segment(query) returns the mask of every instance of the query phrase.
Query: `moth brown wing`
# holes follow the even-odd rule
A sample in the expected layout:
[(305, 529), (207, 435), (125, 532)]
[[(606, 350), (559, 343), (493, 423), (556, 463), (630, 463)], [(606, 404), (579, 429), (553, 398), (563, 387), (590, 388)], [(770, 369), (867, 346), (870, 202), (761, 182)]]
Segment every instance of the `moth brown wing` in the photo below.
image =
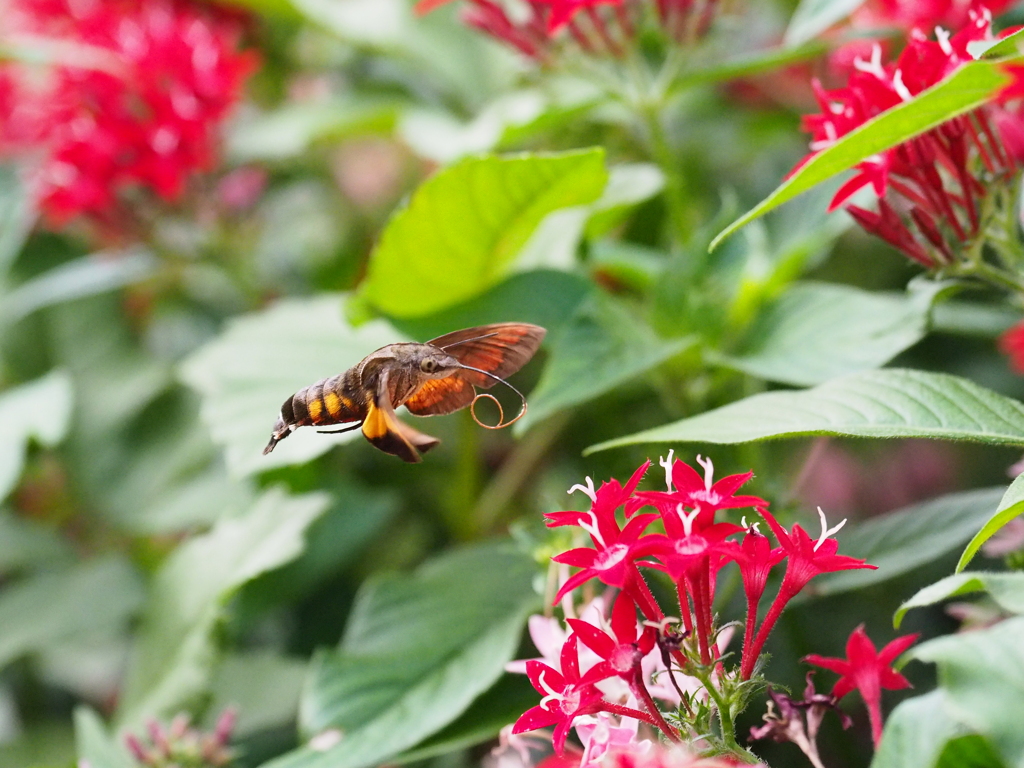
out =
[(362, 426), (362, 432), (369, 442), (383, 452), (397, 456), (408, 463), (419, 463), (422, 459), (419, 452), (425, 452), (439, 444), (440, 440), (419, 432), (401, 422), (397, 417), (390, 401), (387, 374), (383, 373), (380, 379), (377, 393), (369, 399), (366, 417)]
[(457, 411), (471, 404), (476, 394), (473, 384), (462, 378), (455, 376), (450, 376), (443, 379), (428, 380), (404, 403), (409, 411), (417, 416), (442, 415)]
[[(523, 323), (497, 323), (458, 331), (430, 340), (429, 344), (440, 348), (465, 365), (480, 369), (502, 379), (506, 378), (520, 369), (532, 358), (546, 334), (546, 329), (535, 325)], [(497, 382), (490, 377), (472, 371), (462, 370), (456, 375), (476, 386), (487, 389)]]

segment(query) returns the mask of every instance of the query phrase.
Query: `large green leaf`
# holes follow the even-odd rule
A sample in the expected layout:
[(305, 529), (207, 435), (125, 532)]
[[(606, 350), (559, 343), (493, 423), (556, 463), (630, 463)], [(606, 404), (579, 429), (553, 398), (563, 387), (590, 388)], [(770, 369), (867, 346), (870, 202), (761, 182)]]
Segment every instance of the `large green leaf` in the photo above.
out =
[(672, 442), (699, 442), (729, 444), (784, 437), (827, 435), (859, 437), (915, 437), (954, 440), (966, 440), (1001, 445), (1024, 445), (1024, 404), (955, 376), (907, 369), (885, 369), (842, 377), (807, 390), (761, 393), (729, 405), (657, 428), (592, 446), (588, 452), (641, 443)]
[(7, 574), (13, 571), (35, 566), (70, 560), (74, 551), (70, 543), (53, 528), (0, 509), (0, 573)]
[(864, 559), (878, 566), (877, 570), (848, 571), (820, 576), (808, 588), (820, 594), (831, 594), (890, 579), (946, 555), (972, 536), (990, 515), (1003, 491), (1000, 487), (951, 494), (880, 516), (843, 532), (841, 539), (842, 554)]
[(501, 542), (460, 550), (428, 563), (411, 576), (378, 578), (366, 585), (356, 601), (340, 649), (318, 655), (303, 697), (300, 720), (307, 736), (337, 728), (343, 739), (331, 748), (303, 747), (268, 763), (268, 768), (316, 767), (353, 768), (375, 765), (410, 748), (451, 723), (501, 676), (504, 666), (516, 651), (525, 616), (538, 600), (532, 588), (535, 567), (530, 558)]
[(848, 286), (818, 283), (803, 283), (790, 288), (754, 321), (752, 334), (737, 353), (719, 358), (724, 364), (763, 379), (801, 386), (814, 385), (843, 375), (880, 367), (922, 338), (927, 330), (930, 296), (872, 293)]
[(753, 209), (736, 220), (714, 238), (710, 246), (712, 250), (737, 230), (768, 212), (837, 174), (850, 168), (869, 157), (939, 125), (956, 116), (970, 111), (987, 102), (1007, 81), (1007, 75), (1001, 71), (1001, 64), (995, 61), (983, 60), (968, 63), (946, 79), (921, 93), (916, 97), (873, 118), (812, 157)]
[(551, 358), (537, 387), (531, 395), (528, 414), (517, 427), (520, 432), (558, 411), (590, 400), (640, 376), (693, 344), (693, 339), (664, 340), (626, 310), (607, 297), (595, 296), (580, 307), (573, 319), (552, 343)]
[(1024, 685), (1024, 617), (1013, 617), (988, 628), (933, 639), (912, 649), (908, 655), (919, 660), (938, 664), (938, 686), (948, 694), (945, 700), (951, 714), (971, 731), (985, 737), (1009, 766), (1018, 766), (1024, 758)]
[(341, 316), (342, 294), (324, 294), (312, 299), (287, 299), (261, 312), (234, 319), (222, 334), (189, 357), (181, 368), (182, 378), (202, 394), (202, 416), (215, 442), (225, 448), (228, 468), (235, 474), (247, 474), (306, 461), (321, 455), (340, 442), (357, 438), (358, 432), (335, 435), (318, 434), (314, 429), (298, 430), (267, 456), (261, 455), (284, 400), (298, 390), (318, 380), (342, 372), (379, 347), (405, 339), (384, 321), (374, 321), (353, 329)]
[(307, 529), (327, 508), (330, 500), (324, 493), (290, 497), (278, 488), (267, 491), (245, 515), (222, 520), (208, 533), (184, 542), (165, 561), (155, 578), (127, 676), (118, 719), (122, 725), (137, 725), (147, 717), (171, 716), (206, 692), (219, 655), (214, 633), (229, 599), (246, 583), (295, 559), (303, 551)]
[(54, 447), (64, 436), (68, 427), (72, 410), (72, 393), (70, 381), (64, 373), (58, 371), (24, 385), (0, 394), (0, 424), (4, 424), (4, 436), (0, 443), (0, 500), (6, 497), (15, 486), (21, 474), (29, 441), (34, 440), (47, 447)]
[(964, 570), (986, 541), (1011, 520), (1024, 513), (1024, 475), (1019, 475), (1007, 489), (999, 502), (995, 512), (983, 525), (970, 541), (961, 556), (956, 568), (958, 573)]
[(871, 763), (871, 768), (934, 768), (946, 742), (964, 733), (964, 727), (948, 713), (943, 690), (934, 690), (927, 694), (903, 701), (891, 712), (885, 724), (882, 741)]
[(381, 311), (400, 318), (426, 315), (468, 299), (500, 281), (541, 221), (554, 210), (591, 203), (601, 195), (608, 178), (601, 148), (563, 153), (501, 157), (489, 156), (467, 159), (438, 173), (419, 188), (408, 205), (390, 221), (370, 262), (360, 295)]
[(0, 595), (0, 667), (5, 666), (22, 655), (55, 643), (78, 638), (93, 632), (121, 630), (139, 608), (144, 597), (139, 577), (127, 562), (119, 558), (92, 560), (66, 570), (32, 576), (6, 587)]
[(951, 575), (922, 589), (899, 607), (894, 616), (894, 625), (898, 628), (907, 612), (913, 608), (927, 606), (954, 597), (984, 591), (1005, 611), (1018, 615), (1024, 614), (1024, 573), (1016, 572), (1005, 573), (997, 572), (966, 572)]

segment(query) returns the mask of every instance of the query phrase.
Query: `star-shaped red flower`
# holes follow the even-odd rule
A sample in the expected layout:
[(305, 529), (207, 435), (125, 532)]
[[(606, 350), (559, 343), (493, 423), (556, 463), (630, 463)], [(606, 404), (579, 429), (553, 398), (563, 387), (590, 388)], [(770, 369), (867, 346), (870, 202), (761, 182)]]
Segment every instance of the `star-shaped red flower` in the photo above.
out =
[(881, 689), (897, 690), (910, 687), (909, 681), (901, 674), (892, 669), (893, 662), (917, 640), (918, 634), (905, 635), (895, 639), (878, 651), (861, 624), (850, 634), (846, 646), (846, 659), (826, 657), (814, 654), (806, 656), (803, 661), (841, 674), (832, 692), (835, 699), (840, 699), (855, 689), (859, 690), (868, 709), (874, 743), (877, 748), (882, 736)]

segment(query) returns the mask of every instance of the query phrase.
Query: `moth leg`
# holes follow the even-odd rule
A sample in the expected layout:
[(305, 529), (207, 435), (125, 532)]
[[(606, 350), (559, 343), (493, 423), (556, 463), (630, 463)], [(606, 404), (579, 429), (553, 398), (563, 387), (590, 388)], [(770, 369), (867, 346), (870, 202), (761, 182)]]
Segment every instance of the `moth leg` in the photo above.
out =
[(356, 430), (362, 428), (363, 422), (361, 421), (357, 423), (343, 428), (331, 430), (321, 429), (323, 430), (317, 430), (319, 434), (338, 434)]

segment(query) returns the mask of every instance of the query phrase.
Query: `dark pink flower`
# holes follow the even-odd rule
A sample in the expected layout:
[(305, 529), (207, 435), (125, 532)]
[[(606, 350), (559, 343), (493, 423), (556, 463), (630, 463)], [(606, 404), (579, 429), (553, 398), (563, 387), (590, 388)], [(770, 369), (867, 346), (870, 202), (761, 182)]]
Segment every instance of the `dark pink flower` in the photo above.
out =
[(641, 662), (654, 647), (656, 640), (656, 633), (653, 627), (646, 627), (638, 634), (636, 606), (627, 593), (620, 593), (613, 608), (610, 634), (587, 622), (569, 618), (567, 622), (579, 639), (603, 660), (590, 669), (584, 677), (587, 682), (596, 682), (616, 675), (630, 682), (642, 674)]
[(1002, 334), (999, 339), (999, 350), (1009, 358), (1010, 367), (1017, 373), (1024, 375), (1024, 321), (1016, 324)]
[(831, 693), (839, 700), (855, 689), (859, 691), (868, 709), (874, 743), (878, 747), (882, 734), (881, 693), (882, 689), (898, 690), (910, 687), (909, 681), (901, 674), (892, 669), (894, 661), (918, 639), (918, 634), (904, 635), (890, 642), (879, 652), (864, 630), (864, 626), (860, 625), (849, 636), (846, 646), (847, 659), (824, 657), (814, 654), (806, 656), (803, 661), (841, 674)]
[(600, 540), (605, 540), (620, 535), (616, 512), (620, 507), (624, 507), (626, 517), (630, 517), (641, 504), (633, 499), (634, 491), (652, 463), (648, 460), (635, 471), (624, 488), (616, 478), (605, 482), (595, 491), (592, 479), (588, 476), (586, 485), (577, 484), (568, 490), (570, 494), (578, 490), (591, 499), (591, 508), (585, 511), (566, 511), (545, 513), (548, 528), (572, 525), (580, 527), (587, 531), (596, 546)]
[(601, 692), (591, 683), (581, 680), (578, 661), (577, 638), (573, 634), (564, 644), (560, 659), (561, 673), (540, 661), (527, 661), (527, 674), (534, 687), (543, 697), (540, 704), (526, 711), (515, 723), (512, 733), (517, 734), (553, 725), (556, 725), (553, 741), (556, 752), (562, 755), (569, 730), (577, 717), (598, 712), (605, 708)]
[(877, 569), (874, 565), (867, 564), (864, 560), (837, 554), (838, 542), (830, 537), (844, 526), (845, 520), (833, 528), (828, 528), (824, 514), (819, 507), (822, 532), (817, 540), (812, 539), (799, 524), (794, 524), (789, 531), (782, 527), (770, 512), (765, 509), (757, 510), (768, 524), (787, 557), (785, 573), (778, 592), (757, 633), (751, 647), (742, 660), (741, 673), (744, 679), (749, 679), (757, 658), (774, 626), (786, 605), (816, 576), (822, 573), (854, 569)]
[[(732, 543), (731, 558), (737, 562), (741, 573), (747, 605), (742, 659), (747, 659), (752, 652), (759, 603), (765, 589), (771, 569), (785, 558), (786, 552), (783, 547), (772, 548), (770, 540), (752, 528), (748, 531), (741, 544)], [(749, 663), (752, 670), (754, 662)]]

